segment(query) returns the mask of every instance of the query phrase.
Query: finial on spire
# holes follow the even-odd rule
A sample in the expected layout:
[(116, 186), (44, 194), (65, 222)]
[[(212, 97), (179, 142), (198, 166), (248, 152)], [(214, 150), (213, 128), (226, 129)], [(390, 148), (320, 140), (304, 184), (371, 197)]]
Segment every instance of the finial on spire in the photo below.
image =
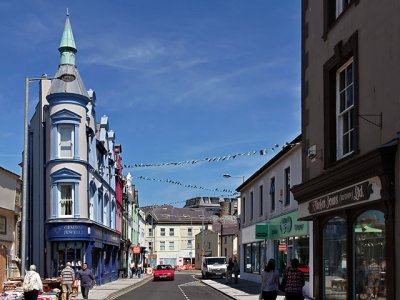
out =
[(66, 11), (66, 15), (69, 16), (69, 9), (67, 7)]

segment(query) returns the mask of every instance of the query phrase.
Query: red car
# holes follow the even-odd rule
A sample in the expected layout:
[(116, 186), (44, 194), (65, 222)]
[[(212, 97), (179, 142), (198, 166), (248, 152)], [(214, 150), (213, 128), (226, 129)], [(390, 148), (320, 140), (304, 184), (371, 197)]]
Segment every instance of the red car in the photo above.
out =
[(153, 279), (154, 281), (159, 280), (174, 280), (174, 269), (171, 265), (167, 265), (166, 264), (162, 265), (157, 265), (153, 272)]

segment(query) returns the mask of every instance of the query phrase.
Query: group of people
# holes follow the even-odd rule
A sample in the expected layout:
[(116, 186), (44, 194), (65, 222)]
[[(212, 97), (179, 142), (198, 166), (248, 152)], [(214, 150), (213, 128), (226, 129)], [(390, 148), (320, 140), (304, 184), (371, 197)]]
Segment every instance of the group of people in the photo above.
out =
[[(92, 286), (96, 284), (95, 278), (91, 271), (87, 268), (87, 264), (83, 262), (82, 269), (75, 273), (71, 266), (71, 262), (67, 262), (66, 267), (62, 270), (60, 275), (62, 295), (62, 300), (71, 300), (73, 291), (73, 286), (77, 288), (80, 280), (82, 297), (85, 299), (88, 299), (89, 290)], [(39, 291), (43, 291), (43, 285), (40, 276), (36, 270), (36, 265), (31, 265), (29, 270), (26, 274), (24, 278), (23, 286), (24, 292), (24, 298), (27, 300), (37, 300)]]
[(236, 258), (232, 259), (233, 258), (229, 258), (227, 266), (226, 278), (226, 282), (227, 284), (231, 284), (232, 282), (232, 276), (234, 276), (234, 283), (237, 284), (238, 282), (238, 277), (240, 272), (240, 268)]
[(265, 266), (263, 271), (261, 275), (261, 284), (260, 299), (269, 300), (276, 300), (278, 293), (278, 289), (285, 293), (285, 300), (304, 300), (303, 291), (303, 286), (305, 285), (305, 281), (304, 274), (299, 269), (299, 260), (295, 258), (291, 260), (291, 266), (286, 269), (283, 276), (282, 282), (280, 282), (280, 278), (279, 273), (276, 269), (276, 264), (274, 259), (270, 259)]
[(142, 273), (142, 264), (140, 262), (136, 264), (133, 260), (132, 260), (129, 267), (130, 267), (131, 274), (130, 272), (130, 278), (133, 278), (134, 275), (137, 275), (138, 278), (140, 278)]

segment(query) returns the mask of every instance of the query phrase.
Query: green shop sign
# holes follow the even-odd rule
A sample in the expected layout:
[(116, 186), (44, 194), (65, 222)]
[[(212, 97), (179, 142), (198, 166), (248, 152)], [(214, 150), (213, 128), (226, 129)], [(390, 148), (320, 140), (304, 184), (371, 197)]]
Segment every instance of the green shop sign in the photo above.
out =
[(264, 239), (262, 240), (268, 239), (268, 225), (256, 225), (256, 231), (255, 238), (258, 239)]
[(279, 239), (294, 236), (299, 236), (308, 235), (308, 222), (304, 221), (298, 221), (298, 212), (296, 211), (267, 221), (268, 224), (256, 225), (256, 230), (255, 239)]

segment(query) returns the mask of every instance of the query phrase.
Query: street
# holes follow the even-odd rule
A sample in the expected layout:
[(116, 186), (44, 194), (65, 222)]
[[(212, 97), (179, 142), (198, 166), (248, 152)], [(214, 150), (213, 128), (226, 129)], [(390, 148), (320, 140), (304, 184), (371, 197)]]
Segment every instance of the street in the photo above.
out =
[(201, 278), (197, 275), (194, 279), (194, 273), (183, 273), (175, 272), (175, 281), (155, 281), (157, 282), (150, 281), (128, 293), (115, 299), (126, 300), (136, 298), (140, 299), (153, 300), (167, 299), (168, 300), (201, 300), (205, 299), (209, 300), (218, 299), (231, 299), (229, 298), (198, 280), (196, 278)]

